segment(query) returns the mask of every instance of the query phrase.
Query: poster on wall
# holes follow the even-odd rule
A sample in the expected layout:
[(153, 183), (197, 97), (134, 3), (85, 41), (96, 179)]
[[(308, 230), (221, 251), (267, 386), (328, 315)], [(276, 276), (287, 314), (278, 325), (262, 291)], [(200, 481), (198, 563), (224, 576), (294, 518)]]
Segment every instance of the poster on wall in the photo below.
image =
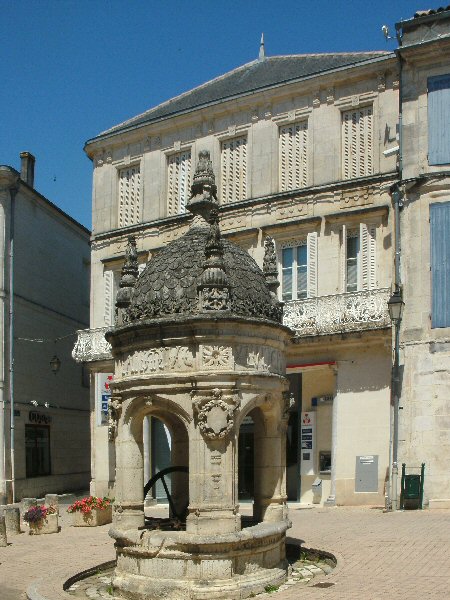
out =
[(108, 407), (111, 394), (110, 385), (113, 379), (113, 374), (109, 373), (97, 373), (97, 391), (96, 395), (97, 417), (97, 426), (108, 425)]
[(301, 412), (301, 454), (300, 471), (301, 475), (314, 475), (314, 465), (315, 443), (315, 419), (316, 415), (315, 412)]

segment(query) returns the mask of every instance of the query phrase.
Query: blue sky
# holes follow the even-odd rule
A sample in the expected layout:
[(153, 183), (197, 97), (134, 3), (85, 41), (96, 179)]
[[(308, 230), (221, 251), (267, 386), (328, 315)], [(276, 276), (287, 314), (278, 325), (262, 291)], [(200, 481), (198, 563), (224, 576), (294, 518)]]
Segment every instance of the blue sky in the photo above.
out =
[(178, 94), (256, 58), (258, 54), (261, 32), (265, 33), (266, 55), (394, 49), (395, 41), (385, 42), (380, 25), (387, 24), (394, 35), (394, 22), (412, 17), (416, 10), (434, 8), (439, 5), (402, 0), (363, 1), (359, 0), (285, 1), (247, 0), (158, 0), (0, 0), (0, 72), (2, 84), (0, 94), (0, 163), (20, 169), (19, 152), (28, 150), (37, 156), (35, 188), (88, 228), (91, 223), (92, 164), (83, 151), (84, 142), (102, 131)]

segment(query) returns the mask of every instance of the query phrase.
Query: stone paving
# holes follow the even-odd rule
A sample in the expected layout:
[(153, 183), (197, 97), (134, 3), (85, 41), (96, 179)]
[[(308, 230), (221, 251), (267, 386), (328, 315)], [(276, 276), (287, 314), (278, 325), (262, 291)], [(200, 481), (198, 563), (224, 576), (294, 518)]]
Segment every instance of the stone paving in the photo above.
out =
[[(305, 583), (297, 583), (277, 592), (257, 597), (290, 600), (342, 600), (394, 600), (399, 599), (450, 600), (450, 510), (410, 511), (384, 514), (380, 508), (320, 508), (304, 509), (292, 504), (290, 514), (293, 522), (290, 537), (302, 541), (305, 547), (327, 550), (336, 556), (339, 565), (328, 575), (319, 575)], [(58, 534), (39, 536), (22, 535), (9, 537), (10, 546), (0, 549), (0, 600), (26, 600), (25, 590), (35, 581), (43, 578), (47, 583), (45, 589), (49, 599), (71, 599), (61, 589), (62, 581), (80, 570), (114, 559), (113, 543), (108, 534), (108, 526), (93, 528), (74, 528), (70, 526), (70, 516), (63, 513), (61, 521), (62, 529)], [(333, 585), (326, 587), (315, 587), (324, 583)]]

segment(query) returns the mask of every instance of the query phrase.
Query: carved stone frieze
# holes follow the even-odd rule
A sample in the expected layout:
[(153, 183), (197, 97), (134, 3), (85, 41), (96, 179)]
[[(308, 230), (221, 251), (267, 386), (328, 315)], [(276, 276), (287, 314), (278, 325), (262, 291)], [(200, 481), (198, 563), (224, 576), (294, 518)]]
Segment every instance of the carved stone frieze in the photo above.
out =
[(342, 190), (341, 195), (339, 201), (340, 205), (340, 209), (344, 209), (353, 207), (358, 206), (363, 206), (373, 204), (374, 202), (375, 195), (377, 191), (373, 186), (369, 186), (363, 189), (353, 190)]
[(214, 345), (212, 346), (203, 346), (201, 350), (202, 364), (203, 367), (209, 369), (228, 369), (232, 368), (232, 347)]
[(147, 350), (140, 350), (126, 355), (122, 358), (116, 361), (116, 369), (115, 373), (118, 378), (136, 375), (142, 375), (154, 373), (160, 373), (168, 371), (190, 371), (194, 365), (194, 356), (192, 350), (185, 346), (175, 346), (171, 347), (155, 348)]
[(291, 199), (278, 205), (275, 215), (278, 220), (286, 219), (290, 219), (296, 217), (306, 215), (308, 212), (308, 205), (306, 199), (298, 200), (300, 199)]
[(191, 393), (194, 410), (196, 414), (198, 426), (204, 438), (212, 440), (223, 440), (227, 438), (234, 426), (235, 420), (234, 416), (236, 411), (240, 406), (240, 400), (237, 392), (230, 394), (224, 395), (221, 389), (215, 388), (208, 394), (201, 394), (195, 390)]
[(242, 345), (235, 348), (235, 358), (236, 368), (240, 369), (283, 374), (285, 367), (283, 358), (281, 352), (276, 349), (254, 345)]

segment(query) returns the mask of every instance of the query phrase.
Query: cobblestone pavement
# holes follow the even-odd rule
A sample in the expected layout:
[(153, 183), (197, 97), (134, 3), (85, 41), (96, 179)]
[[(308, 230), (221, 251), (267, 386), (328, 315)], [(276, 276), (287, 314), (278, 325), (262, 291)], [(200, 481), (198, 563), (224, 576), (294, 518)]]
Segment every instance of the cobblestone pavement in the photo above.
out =
[[(272, 594), (264, 594), (258, 597), (285, 600), (354, 600), (391, 600), (411, 598), (450, 600), (450, 510), (396, 512), (386, 514), (377, 508), (313, 508), (309, 510), (292, 505), (290, 513), (293, 524), (290, 534), (291, 538), (301, 540), (306, 547), (327, 550), (337, 557), (338, 565), (330, 575), (316, 577), (309, 582), (292, 585), (290, 589)], [(60, 589), (62, 578), (114, 558), (113, 544), (108, 535), (108, 526), (93, 528), (72, 528), (68, 515), (63, 514), (61, 533), (41, 536), (18, 535), (9, 537), (10, 547), (0, 549), (0, 600), (24, 600), (26, 590), (32, 581), (44, 577), (52, 579), (55, 587)], [(334, 584), (326, 588), (314, 587), (323, 582)]]

